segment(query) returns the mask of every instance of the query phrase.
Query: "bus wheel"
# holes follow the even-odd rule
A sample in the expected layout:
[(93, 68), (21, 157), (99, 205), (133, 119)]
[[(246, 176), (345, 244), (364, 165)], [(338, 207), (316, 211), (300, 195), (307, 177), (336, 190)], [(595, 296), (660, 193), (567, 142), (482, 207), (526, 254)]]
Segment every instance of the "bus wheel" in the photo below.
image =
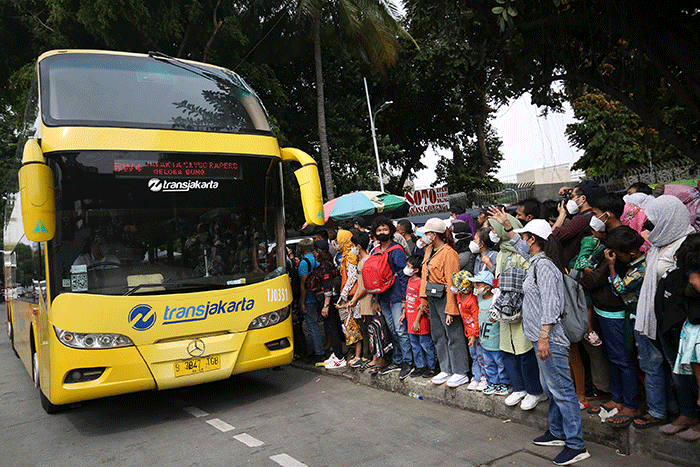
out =
[(62, 410), (67, 406), (52, 404), (49, 400), (44, 394), (40, 387), (39, 380), (39, 373), (38, 356), (35, 350), (32, 357), (33, 373), (35, 386), (39, 391), (41, 405), (47, 414), (53, 414)]

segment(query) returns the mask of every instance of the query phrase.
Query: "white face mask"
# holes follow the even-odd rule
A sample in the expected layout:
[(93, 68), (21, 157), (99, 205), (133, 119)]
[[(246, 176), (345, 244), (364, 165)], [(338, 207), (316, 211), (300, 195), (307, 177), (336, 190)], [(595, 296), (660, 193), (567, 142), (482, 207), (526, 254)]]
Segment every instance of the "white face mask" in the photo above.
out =
[(567, 210), (569, 214), (574, 215), (578, 213), (579, 211), (579, 206), (578, 204), (575, 200), (572, 199), (568, 200), (568, 201), (566, 205)]
[(469, 244), (469, 250), (474, 254), (475, 254), (479, 253), (480, 249), (479, 245), (474, 241), (472, 239)]
[(360, 254), (360, 250), (358, 246), (353, 246), (351, 249), (351, 253), (354, 255), (358, 255)]
[(482, 288), (475, 288), (473, 289), (473, 293), (479, 297), (483, 296), (483, 295), (485, 292), (485, 287), (480, 287)]
[(500, 242), (500, 238), (496, 232), (494, 231), (490, 231), (489, 233), (489, 237), (491, 241), (495, 244), (499, 243)]
[(426, 246), (432, 244), (434, 240), (434, 235), (429, 235), (427, 232), (421, 239)]
[(410, 277), (411, 276), (415, 273), (415, 271), (414, 269), (407, 266), (403, 269), (403, 271), (405, 275)]
[(423, 241), (421, 237), (420, 239), (418, 239), (416, 243), (416, 247), (419, 249), (423, 249), (426, 245)]
[(598, 232), (604, 232), (606, 229), (606, 223), (596, 216), (593, 216), (591, 219), (589, 224), (592, 229)]
[(460, 293), (459, 289), (455, 288), (457, 287), (451, 286), (450, 289), (451, 293), (455, 294), (455, 295), (459, 293)]

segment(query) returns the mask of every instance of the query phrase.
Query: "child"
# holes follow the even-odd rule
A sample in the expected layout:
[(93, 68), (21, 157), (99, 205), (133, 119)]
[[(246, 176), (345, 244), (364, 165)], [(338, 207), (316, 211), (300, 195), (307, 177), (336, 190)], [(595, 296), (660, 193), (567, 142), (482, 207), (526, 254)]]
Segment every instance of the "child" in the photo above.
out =
[(409, 277), (406, 292), (406, 300), (400, 320), (401, 324), (407, 320), (407, 327), (416, 369), (410, 375), (414, 377), (432, 378), (436, 374), (436, 366), (435, 349), (430, 332), (429, 316), (420, 309), (421, 300), (420, 295), (421, 280), (420, 275), (423, 258), (419, 255), (411, 255), (407, 259), (405, 268), (403, 272)]
[(473, 390), (483, 391), (487, 386), (487, 382), (482, 348), (479, 342), (479, 310), (478, 299), (472, 292), (472, 275), (467, 271), (460, 271), (452, 275), (453, 288), (452, 292), (459, 295), (457, 297), (460, 314), (464, 324), (465, 334), (468, 339), (469, 350), (472, 361), (472, 379), (466, 389)]
[(494, 276), (488, 271), (483, 271), (472, 277), (473, 293), (478, 297), (479, 313), (479, 337), (482, 349), (488, 385), (483, 391), (484, 394), (508, 395), (511, 391), (508, 377), (505, 371), (502, 352), (500, 348), (500, 323), (490, 320), (489, 310), (495, 297), (493, 286)]

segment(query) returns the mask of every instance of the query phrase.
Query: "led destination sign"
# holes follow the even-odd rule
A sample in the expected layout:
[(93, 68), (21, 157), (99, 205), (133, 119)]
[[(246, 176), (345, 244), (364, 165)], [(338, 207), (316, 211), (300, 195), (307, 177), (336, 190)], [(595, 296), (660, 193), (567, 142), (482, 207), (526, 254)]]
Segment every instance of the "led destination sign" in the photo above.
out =
[(158, 161), (136, 160), (122, 160), (116, 159), (114, 163), (113, 173), (118, 177), (133, 178), (159, 177), (178, 178), (185, 178), (200, 177), (210, 179), (242, 179), (242, 171), (239, 163), (231, 161), (195, 161), (191, 160), (181, 161), (174, 161), (162, 160)]

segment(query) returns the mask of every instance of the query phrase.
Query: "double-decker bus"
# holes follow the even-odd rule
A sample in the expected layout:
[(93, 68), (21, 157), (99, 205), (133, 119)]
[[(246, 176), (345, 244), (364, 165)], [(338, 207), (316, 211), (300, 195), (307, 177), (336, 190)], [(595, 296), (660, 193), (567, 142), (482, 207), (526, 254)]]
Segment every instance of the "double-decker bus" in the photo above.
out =
[(100, 51), (67, 50), (46, 52), (38, 60), (26, 110), (4, 224), (4, 262), (8, 336), (38, 389), (42, 406), (49, 414), (72, 402), (137, 391), (166, 389), (228, 378), (233, 374), (290, 363), (293, 355), (290, 306), (292, 295), (286, 262), (281, 163), (294, 160), (302, 165), (296, 172), (307, 223), (323, 225), (321, 190), (316, 164), (310, 156), (295, 148), (280, 148), (267, 114), (259, 98), (238, 75), (225, 69), (153, 53), (146, 55)]

